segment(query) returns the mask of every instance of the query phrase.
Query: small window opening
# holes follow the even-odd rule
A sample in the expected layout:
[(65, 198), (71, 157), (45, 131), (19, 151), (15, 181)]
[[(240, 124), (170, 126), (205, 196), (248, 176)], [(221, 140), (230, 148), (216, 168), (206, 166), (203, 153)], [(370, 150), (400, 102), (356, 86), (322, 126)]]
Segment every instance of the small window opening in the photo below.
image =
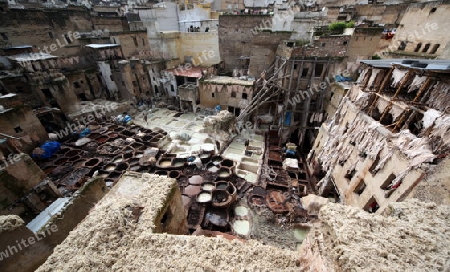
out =
[(302, 77), (306, 77), (308, 74), (309, 68), (303, 68), (302, 71)]
[(418, 43), (414, 51), (415, 52), (419, 52), (420, 49), (422, 45), (422, 43)]
[(406, 45), (407, 45), (405, 41), (401, 41), (399, 46), (398, 49), (400, 51), (404, 51), (406, 47)]
[(345, 175), (344, 177), (350, 180), (353, 178), (356, 172), (356, 170), (354, 169), (350, 170), (348, 170)]
[(427, 45), (426, 43), (422, 51), (423, 53), (427, 52), (430, 46), (429, 42)]
[(357, 195), (361, 195), (364, 191), (366, 187), (365, 181), (362, 179), (355, 188), (354, 193), (359, 194)]
[(64, 37), (67, 43), (67, 44), (71, 44), (72, 42), (72, 41), (68, 35), (69, 34), (65, 34)]
[(378, 203), (377, 202), (373, 196), (367, 203), (364, 207), (364, 210), (370, 213), (375, 213), (380, 207)]
[(435, 54), (440, 46), (440, 44), (435, 44), (432, 48), (430, 52), (428, 53), (432, 54)]
[(381, 189), (385, 190), (389, 189), (392, 182), (396, 177), (396, 175), (394, 174), (390, 174), (385, 181), (380, 187)]
[(15, 127), (14, 129), (16, 133), (20, 133), (24, 131), (22, 129), (19, 125), (18, 127)]

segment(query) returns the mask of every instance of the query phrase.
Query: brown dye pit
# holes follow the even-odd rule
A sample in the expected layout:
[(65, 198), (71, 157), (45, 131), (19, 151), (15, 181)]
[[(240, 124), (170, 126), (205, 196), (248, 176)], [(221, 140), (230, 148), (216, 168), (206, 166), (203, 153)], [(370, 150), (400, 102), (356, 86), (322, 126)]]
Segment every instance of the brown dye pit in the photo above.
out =
[(122, 171), (127, 170), (129, 166), (127, 166), (129, 165), (125, 163), (122, 163), (118, 164), (115, 170), (116, 171)]
[(64, 158), (64, 157), (60, 159), (59, 159), (56, 161), (55, 162), (56, 165), (59, 165), (64, 163), (67, 162), (68, 158)]
[(170, 171), (169, 174), (169, 178), (178, 178), (180, 175), (181, 174), (177, 171)]
[(215, 192), (213, 198), (213, 202), (220, 203), (226, 202), (228, 199), (229, 195), (226, 191), (218, 190), (216, 191)]
[(77, 150), (71, 150), (65, 153), (65, 157), (69, 157), (67, 158), (73, 157), (79, 154), (80, 152)]
[(94, 159), (91, 159), (85, 162), (85, 166), (90, 167), (97, 165), (100, 161), (100, 160), (96, 158), (92, 158)]
[(49, 166), (51, 167), (47, 167), (43, 170), (46, 175), (50, 174), (56, 167), (54, 166)]
[(108, 175), (108, 178), (113, 179), (119, 178), (121, 175), (121, 173), (119, 172), (114, 172), (116, 171), (112, 172)]
[(220, 164), (221, 164), (221, 166), (231, 167), (235, 164), (234, 163), (232, 160), (227, 159), (223, 160)]
[[(112, 132), (113, 133), (109, 133), (108, 136), (108, 137), (113, 139), (118, 137), (120, 135), (118, 133)], [(98, 142), (98, 139), (97, 140)]]

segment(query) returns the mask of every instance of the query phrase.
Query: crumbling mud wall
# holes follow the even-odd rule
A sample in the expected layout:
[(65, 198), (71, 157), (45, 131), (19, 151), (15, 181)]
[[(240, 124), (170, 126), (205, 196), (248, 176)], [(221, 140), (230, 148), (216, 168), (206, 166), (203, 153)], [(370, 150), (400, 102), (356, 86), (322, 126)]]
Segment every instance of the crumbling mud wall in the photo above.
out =
[(353, 207), (330, 203), (321, 208), (319, 215), (320, 222), (310, 232), (300, 248), (301, 264), (300, 270), (317, 271), (448, 271), (450, 267), (448, 244), (450, 240), (450, 228), (448, 221), (450, 214), (450, 206), (439, 206), (433, 203), (427, 203), (421, 202), (416, 199), (411, 199), (404, 202), (390, 203), (381, 215), (374, 215)]
[(33, 271), (42, 264), (53, 251), (56, 246), (62, 242), (78, 223), (82, 221), (92, 207), (104, 196), (107, 191), (103, 179), (93, 179), (85, 184), (62, 209), (49, 220), (39, 231), (35, 233), (28, 228), (20, 217), (16, 215), (12, 215), (0, 216), (0, 266), (3, 271)]

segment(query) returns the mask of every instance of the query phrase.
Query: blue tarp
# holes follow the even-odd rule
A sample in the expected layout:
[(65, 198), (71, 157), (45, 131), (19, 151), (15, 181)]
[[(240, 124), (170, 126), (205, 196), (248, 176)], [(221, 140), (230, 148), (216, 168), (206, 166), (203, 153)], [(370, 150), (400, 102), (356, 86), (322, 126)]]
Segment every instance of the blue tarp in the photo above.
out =
[(286, 154), (289, 155), (296, 155), (296, 151), (294, 150), (288, 150), (290, 149), (286, 150)]
[(132, 120), (132, 118), (128, 115), (126, 115), (123, 120), (123, 124), (124, 122), (125, 124)]
[(353, 79), (349, 77), (345, 77), (341, 75), (336, 75), (335, 77), (335, 81), (338, 82), (352, 81)]
[(288, 125), (286, 126), (290, 125), (291, 121), (291, 117), (292, 113), (290, 112), (286, 112), (285, 117), (284, 125)]
[(59, 142), (53, 141), (47, 141), (49, 142), (45, 142), (40, 148), (44, 151), (44, 154), (34, 154), (31, 156), (43, 159), (47, 159), (49, 158), (58, 151), (59, 151), (61, 145)]
[(81, 138), (85, 137), (91, 133), (91, 130), (89, 128), (85, 128), (80, 134), (80, 138)]

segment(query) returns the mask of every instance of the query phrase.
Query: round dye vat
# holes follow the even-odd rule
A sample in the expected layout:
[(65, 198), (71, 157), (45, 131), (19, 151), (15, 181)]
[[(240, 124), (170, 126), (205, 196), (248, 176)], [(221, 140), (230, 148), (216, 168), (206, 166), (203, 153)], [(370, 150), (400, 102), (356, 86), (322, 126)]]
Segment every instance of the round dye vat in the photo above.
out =
[(215, 165), (221, 164), (220, 163), (222, 160), (222, 158), (218, 156), (216, 156), (212, 158), (212, 163)]
[(211, 202), (212, 200), (212, 194), (209, 192), (204, 192), (200, 193), (197, 197), (197, 202), (202, 203)]
[(192, 196), (199, 194), (201, 190), (201, 187), (200, 186), (196, 186), (190, 185), (184, 188), (184, 192), (183, 192), (185, 195)]
[(234, 210), (235, 211), (235, 215), (238, 216), (246, 216), (248, 213), (248, 209), (246, 207), (240, 206), (236, 206)]
[(294, 231), (294, 237), (301, 242), (304, 240), (307, 235), (309, 231), (309, 228), (295, 228)]
[(115, 166), (113, 165), (109, 166), (107, 166), (105, 170), (109, 171), (113, 171), (115, 168)]
[(123, 159), (122, 158), (118, 158), (113, 161), (115, 163), (119, 163), (123, 161)]
[(201, 186), (202, 188), (202, 190), (209, 191), (211, 191), (215, 189), (215, 188), (214, 184), (208, 183), (206, 183)]
[(249, 221), (245, 220), (237, 220), (233, 223), (232, 227), (236, 234), (237, 233), (239, 235), (248, 235), (250, 231), (250, 225)]
[(230, 174), (228, 170), (221, 170), (219, 173), (219, 177), (224, 178), (226, 178), (230, 176)]
[(215, 166), (210, 166), (209, 168), (208, 166), (208, 171), (213, 172), (211, 173), (216, 173), (219, 169), (219, 167)]
[(199, 175), (195, 175), (191, 177), (190, 177), (188, 181), (189, 181), (189, 184), (196, 185), (201, 185), (199, 184), (203, 183), (203, 178)]
[(216, 185), (216, 189), (221, 190), (227, 190), (228, 186), (228, 182), (218, 182)]
[(171, 165), (171, 161), (162, 161), (160, 164), (161, 167), (170, 167)]
[(179, 167), (184, 166), (184, 162), (180, 161), (175, 161), (177, 162), (174, 162), (173, 166), (175, 167)]

